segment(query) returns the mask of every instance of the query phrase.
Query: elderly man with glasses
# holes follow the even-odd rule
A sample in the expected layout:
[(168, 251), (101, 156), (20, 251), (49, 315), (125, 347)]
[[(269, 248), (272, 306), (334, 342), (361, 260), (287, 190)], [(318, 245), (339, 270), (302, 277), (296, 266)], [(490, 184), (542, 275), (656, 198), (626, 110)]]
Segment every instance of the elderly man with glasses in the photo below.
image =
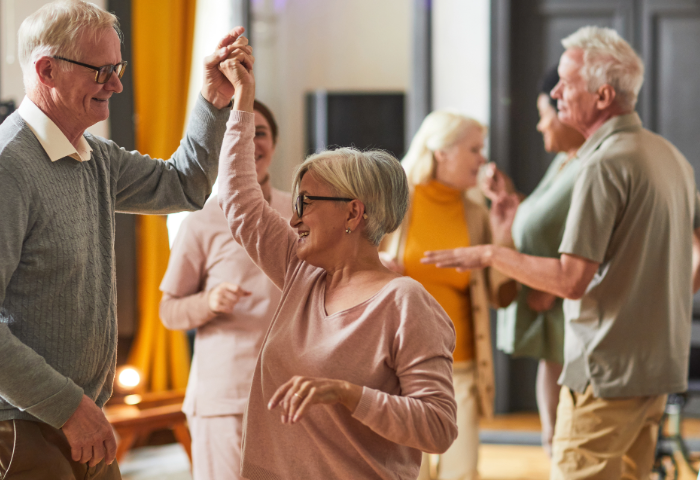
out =
[(120, 52), (120, 33), (116, 17), (83, 0), (70, 0), (47, 4), (25, 20), (19, 31), (19, 57), (23, 72), (26, 95), (18, 110), (0, 126), (0, 359), (0, 477), (68, 479), (81, 478), (120, 479), (115, 457), (116, 444), (112, 430), (100, 409), (110, 396), (115, 371), (117, 335), (114, 248), (115, 211), (135, 213), (165, 213), (202, 208), (217, 174), (218, 158), (234, 88), (219, 70), (219, 63), (236, 49), (251, 53), (239, 26), (221, 41), (216, 52), (205, 60), (205, 81), (182, 144), (167, 162), (122, 149), (112, 142), (85, 132), (87, 128), (109, 117), (109, 97), (122, 91), (121, 79), (126, 67)]

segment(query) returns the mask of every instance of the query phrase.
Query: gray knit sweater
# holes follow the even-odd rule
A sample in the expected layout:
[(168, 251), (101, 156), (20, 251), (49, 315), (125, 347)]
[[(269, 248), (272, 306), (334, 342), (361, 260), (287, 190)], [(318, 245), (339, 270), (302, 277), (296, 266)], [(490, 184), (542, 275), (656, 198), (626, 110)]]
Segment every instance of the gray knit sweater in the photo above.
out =
[(115, 211), (137, 213), (165, 213), (202, 208), (217, 174), (219, 154), (229, 109), (217, 110), (200, 96), (192, 113), (186, 136), (171, 160), (164, 161), (124, 150), (112, 142), (86, 133), (85, 138), (93, 149), (91, 161), (79, 162), (69, 157), (51, 162), (37, 139), (16, 111), (0, 127), (0, 420), (17, 419), (39, 420), (59, 429), (76, 409), (84, 393), (101, 407), (110, 398), (115, 371), (117, 335), (114, 245)]

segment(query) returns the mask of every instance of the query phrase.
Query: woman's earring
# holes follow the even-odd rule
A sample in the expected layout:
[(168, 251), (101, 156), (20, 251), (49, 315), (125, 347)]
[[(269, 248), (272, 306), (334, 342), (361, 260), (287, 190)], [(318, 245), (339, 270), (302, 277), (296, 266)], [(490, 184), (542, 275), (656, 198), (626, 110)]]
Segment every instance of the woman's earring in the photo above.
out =
[(347, 233), (345, 234), (349, 234), (353, 232), (348, 228), (347, 227), (345, 231)]

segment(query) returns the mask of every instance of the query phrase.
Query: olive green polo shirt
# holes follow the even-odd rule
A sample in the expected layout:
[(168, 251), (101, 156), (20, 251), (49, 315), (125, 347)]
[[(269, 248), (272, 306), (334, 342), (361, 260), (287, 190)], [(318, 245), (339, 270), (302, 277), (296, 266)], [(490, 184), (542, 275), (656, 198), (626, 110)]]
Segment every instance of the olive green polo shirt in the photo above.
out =
[(644, 396), (686, 391), (691, 331), (692, 299), (692, 237), (694, 228), (700, 227), (700, 202), (691, 165), (673, 145), (660, 136), (644, 129), (637, 113), (610, 118), (579, 149), (581, 168), (574, 187), (564, 235), (558, 252), (579, 256), (601, 264), (581, 300), (565, 300), (564, 307), (566, 322), (564, 355), (565, 364), (560, 383), (582, 393), (590, 381), (596, 397)]

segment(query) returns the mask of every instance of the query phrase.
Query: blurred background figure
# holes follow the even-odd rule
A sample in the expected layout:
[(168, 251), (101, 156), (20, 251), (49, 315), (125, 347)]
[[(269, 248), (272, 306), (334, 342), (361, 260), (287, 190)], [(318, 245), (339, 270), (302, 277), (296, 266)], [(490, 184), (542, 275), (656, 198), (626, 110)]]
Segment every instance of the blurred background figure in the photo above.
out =
[[(494, 164), (490, 164), (482, 186), (485, 195), (492, 200), (492, 208), (504, 210), (501, 216), (492, 215), (493, 220), (502, 221), (497, 230), (508, 230), (507, 222), (512, 222), (512, 241), (520, 252), (537, 256), (559, 258), (558, 249), (561, 242), (575, 179), (579, 169), (579, 160), (575, 155), (585, 139), (580, 133), (557, 118), (556, 102), (548, 94), (560, 80), (555, 66), (543, 78), (537, 104), (540, 120), (536, 127), (543, 137), (545, 150), (556, 155), (536, 189), (518, 205), (509, 194), (511, 182)], [(521, 285), (516, 299), (506, 308), (498, 311), (497, 345), (499, 349), (514, 356), (528, 356), (539, 360), (536, 384), (536, 397), (542, 425), (542, 445), (550, 457), (560, 388), (557, 382), (563, 366), (564, 319), (562, 298)]]
[[(510, 232), (499, 232), (492, 238), (487, 209), (467, 198), (466, 192), (477, 185), (479, 170), (487, 162), (482, 154), (486, 128), (476, 120), (449, 111), (436, 111), (427, 116), (416, 134), (402, 163), (407, 175), (411, 192), (410, 208), (400, 228), (383, 242), (383, 258), (387, 266), (420, 282), (445, 310), (455, 326), (457, 341), (454, 353), (453, 381), (458, 405), (457, 418), (459, 433), (456, 441), (440, 459), (438, 478), (478, 479), (477, 466), (479, 439), (479, 416), (492, 417), (495, 392), (489, 316), (489, 303), (504, 307), (512, 300), (515, 290), (513, 284), (493, 270), (473, 271), (440, 270), (434, 266), (419, 263), (425, 251), (469, 246), (493, 242), (510, 242)], [(424, 455), (420, 479), (431, 478), (428, 455)]]
[[(216, 196), (212, 196), (202, 211), (191, 214), (184, 221), (175, 239), (167, 271), (161, 285), (163, 296), (160, 307), (161, 320), (170, 329), (197, 329), (193, 361), (183, 409), (187, 415), (192, 437), (193, 475), (195, 480), (239, 479), (242, 422), (257, 356), (264, 337), (282, 293), (251, 260), (245, 250), (234, 241)], [(291, 217), (291, 195), (271, 187), (269, 170), (278, 134), (278, 127), (270, 110), (262, 102), (255, 101), (255, 165), (257, 180), (269, 205), (287, 220)]]

